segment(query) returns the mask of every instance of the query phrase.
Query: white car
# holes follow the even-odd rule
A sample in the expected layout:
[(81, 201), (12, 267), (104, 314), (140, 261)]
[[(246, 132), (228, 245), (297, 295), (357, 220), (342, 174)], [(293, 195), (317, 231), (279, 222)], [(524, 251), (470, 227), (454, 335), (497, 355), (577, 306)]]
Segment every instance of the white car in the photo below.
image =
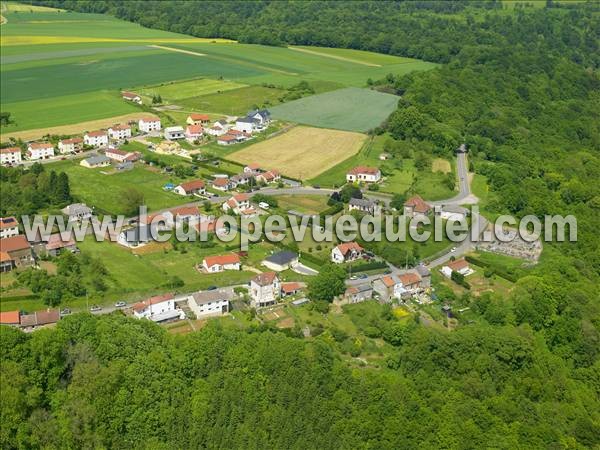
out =
[(258, 205), (259, 207), (263, 209), (268, 210), (270, 206), (269, 205), (268, 203), (264, 202), (260, 202)]
[(454, 247), (451, 249), (451, 252), (455, 252), (457, 249), (458, 248)]

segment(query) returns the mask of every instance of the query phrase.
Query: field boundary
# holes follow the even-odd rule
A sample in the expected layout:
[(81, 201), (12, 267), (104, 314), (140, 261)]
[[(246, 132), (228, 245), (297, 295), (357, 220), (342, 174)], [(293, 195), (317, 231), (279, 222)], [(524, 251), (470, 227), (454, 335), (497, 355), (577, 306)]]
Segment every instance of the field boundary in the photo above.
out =
[(338, 60), (358, 64), (373, 67), (382, 67), (382, 65), (367, 62), (341, 56), (318, 52), (319, 51), (310, 50), (302, 48), (292, 46), (288, 46), (289, 49), (297, 51), (306, 53)]
[(207, 56), (206, 54), (198, 52), (170, 47), (158, 45), (149, 45), (149, 47), (159, 49), (181, 53), (186, 54), (197, 56)]

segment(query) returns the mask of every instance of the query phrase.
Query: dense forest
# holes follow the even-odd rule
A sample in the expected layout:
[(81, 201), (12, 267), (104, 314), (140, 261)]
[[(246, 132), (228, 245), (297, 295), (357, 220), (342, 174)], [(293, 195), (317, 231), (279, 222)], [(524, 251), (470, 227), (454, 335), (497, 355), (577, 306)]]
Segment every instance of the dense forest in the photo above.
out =
[(231, 331), (212, 326), (184, 337), (169, 336), (157, 326), (115, 316), (98, 318), (82, 315), (63, 320), (56, 329), (25, 335), (13, 330), (1, 331), (2, 426), (1, 447), (84, 447), (371, 448), (592, 448), (600, 445), (600, 239), (595, 233), (600, 227), (600, 6), (596, 3), (568, 5), (548, 3), (546, 8), (502, 9), (501, 2), (131, 2), (54, 0), (38, 3), (83, 11), (104, 12), (148, 26), (200, 36), (223, 37), (270, 45), (303, 44), (356, 48), (420, 58), (444, 64), (437, 70), (400, 77), (392, 76), (369, 83), (375, 88), (401, 94), (398, 108), (379, 131), (388, 131), (399, 142), (417, 143), (433, 153), (447, 154), (466, 141), (475, 172), (487, 179), (491, 192), (485, 210), (491, 213), (576, 215), (578, 222), (578, 243), (546, 244), (541, 262), (518, 281), (508, 299), (495, 294), (460, 300), (481, 315), (483, 321), (446, 333), (414, 323), (399, 331), (394, 353), (379, 370), (351, 367), (335, 348), (327, 334), (308, 340), (269, 330)]

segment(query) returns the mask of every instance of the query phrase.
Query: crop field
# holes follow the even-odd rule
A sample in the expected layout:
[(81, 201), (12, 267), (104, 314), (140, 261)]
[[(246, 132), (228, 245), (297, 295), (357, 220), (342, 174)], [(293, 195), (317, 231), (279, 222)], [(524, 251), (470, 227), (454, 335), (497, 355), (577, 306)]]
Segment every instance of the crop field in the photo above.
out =
[(278, 169), (282, 174), (301, 179), (307, 179), (322, 172), (355, 154), (359, 151), (366, 139), (365, 135), (353, 132), (298, 126), (278, 136), (247, 147), (228, 156), (231, 160), (245, 164), (255, 162), (266, 168)]
[(230, 81), (206, 79), (196, 79), (187, 81), (162, 83), (158, 85), (148, 86), (136, 90), (137, 93), (148, 96), (159, 95), (166, 99), (173, 100), (224, 92), (244, 87), (245, 85)]
[(272, 108), (271, 112), (274, 118), (320, 127), (363, 132), (378, 126), (386, 119), (396, 107), (399, 97), (370, 90), (355, 88), (347, 88), (300, 99)]

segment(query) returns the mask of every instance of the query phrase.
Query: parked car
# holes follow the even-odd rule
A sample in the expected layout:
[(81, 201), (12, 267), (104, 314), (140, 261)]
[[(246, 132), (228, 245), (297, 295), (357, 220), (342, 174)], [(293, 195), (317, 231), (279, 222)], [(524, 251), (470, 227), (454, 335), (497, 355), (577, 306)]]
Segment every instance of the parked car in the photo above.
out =
[(119, 308), (123, 308), (123, 307), (127, 306), (127, 303), (123, 301), (120, 301), (115, 304), (115, 307)]
[(451, 249), (451, 252), (455, 252), (457, 249), (458, 248), (454, 247)]
[(350, 278), (350, 280), (355, 280), (359, 278), (355, 275), (352, 275)]
[(368, 275), (366, 274), (360, 274), (358, 278), (360, 279), (364, 279), (368, 278)]
[(209, 286), (206, 290), (210, 291), (218, 289), (218, 287), (213, 285), (211, 286)]
[(270, 206), (268, 203), (264, 202), (260, 202), (258, 205), (259, 207), (263, 209), (268, 210)]
[(97, 312), (102, 310), (102, 307), (98, 305), (94, 305), (90, 307), (90, 312)]
[(320, 189), (320, 185), (316, 184), (312, 186), (314, 189)]
[(68, 308), (64, 308), (64, 309), (60, 311), (60, 315), (62, 316), (71, 314), (71, 310)]

